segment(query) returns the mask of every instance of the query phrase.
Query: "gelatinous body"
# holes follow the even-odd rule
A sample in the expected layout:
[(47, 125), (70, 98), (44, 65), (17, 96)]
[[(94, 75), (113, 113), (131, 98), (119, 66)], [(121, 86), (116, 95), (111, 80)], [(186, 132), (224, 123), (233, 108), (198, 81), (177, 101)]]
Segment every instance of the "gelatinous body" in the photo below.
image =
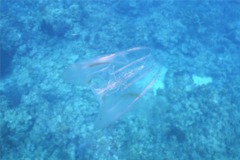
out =
[(64, 75), (64, 80), (73, 84), (88, 85), (92, 90), (97, 97), (101, 106), (98, 117), (95, 124), (97, 128), (102, 128), (108, 125), (118, 119), (132, 108), (135, 107), (139, 107), (136, 104), (145, 94), (148, 90), (154, 86), (158, 80), (162, 79), (161, 76), (167, 70), (163, 71), (162, 68), (156, 62), (151, 54), (148, 49), (140, 47), (129, 49), (128, 50), (107, 55), (99, 57), (86, 61), (81, 61), (74, 64), (65, 70)]

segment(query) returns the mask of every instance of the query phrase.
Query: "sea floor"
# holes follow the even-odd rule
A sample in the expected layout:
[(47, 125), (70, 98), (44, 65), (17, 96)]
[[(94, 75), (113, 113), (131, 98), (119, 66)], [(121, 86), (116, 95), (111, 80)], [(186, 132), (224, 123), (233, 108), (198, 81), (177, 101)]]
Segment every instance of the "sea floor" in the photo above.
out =
[[(0, 27), (1, 31), (0, 40), (0, 67), (1, 71), (0, 78), (0, 160), (7, 160), (141, 160), (240, 160), (240, 74), (240, 1), (184, 1), (124, 0), (120, 1), (110, 0), (62, 0), (54, 1), (40, 0), (36, 1), (26, 0), (1, 0), (0, 5)], [(144, 103), (138, 109), (128, 113), (120, 119), (107, 127), (100, 130), (95, 130), (94, 125), (100, 106), (97, 98), (88, 87), (72, 85), (63, 81), (62, 76), (65, 68), (79, 60), (86, 60), (97, 56), (113, 53), (138, 46), (151, 48), (158, 64), (167, 68), (164, 83), (164, 88), (157, 89), (156, 94), (148, 93), (144, 98)]]

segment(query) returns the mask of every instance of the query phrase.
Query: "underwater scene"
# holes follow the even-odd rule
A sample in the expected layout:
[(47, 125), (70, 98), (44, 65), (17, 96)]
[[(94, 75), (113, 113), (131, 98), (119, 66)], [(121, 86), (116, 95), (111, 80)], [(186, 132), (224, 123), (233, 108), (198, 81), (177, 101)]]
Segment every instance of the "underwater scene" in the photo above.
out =
[(240, 160), (240, 0), (234, 0), (73, 0), (0, 0), (0, 160), (7, 160)]

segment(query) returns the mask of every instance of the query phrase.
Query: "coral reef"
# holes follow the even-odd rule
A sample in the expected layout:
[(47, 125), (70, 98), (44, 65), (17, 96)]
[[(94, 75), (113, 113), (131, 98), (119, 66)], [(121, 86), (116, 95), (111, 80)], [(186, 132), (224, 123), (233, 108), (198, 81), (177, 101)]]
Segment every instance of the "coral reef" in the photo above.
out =
[[(0, 5), (0, 123), (0, 160), (28, 159), (75, 160), (81, 159), (92, 160), (139, 160), (173, 159), (186, 160), (190, 159), (219, 160), (240, 160), (239, 148), (240, 96), (239, 54), (240, 44), (239, 19), (240, 15), (239, 1), (190, 1), (186, 2), (175, 0), (171, 1), (137, 0), (126, 1), (66, 0), (51, 1), (43, 0), (34, 1), (30, 0), (1, 0)], [(94, 121), (97, 116), (100, 105), (89, 88), (82, 86), (73, 86), (64, 82), (62, 78), (63, 69), (79, 60), (85, 60), (126, 49), (135, 46), (145, 46), (152, 48), (154, 56), (159, 66), (166, 66), (168, 70), (165, 76), (164, 87), (159, 86), (155, 88), (155, 92), (150, 92), (143, 97), (146, 102), (115, 123), (101, 130), (94, 130)], [(200, 77), (211, 77), (211, 82), (203, 85), (195, 85), (193, 75)]]

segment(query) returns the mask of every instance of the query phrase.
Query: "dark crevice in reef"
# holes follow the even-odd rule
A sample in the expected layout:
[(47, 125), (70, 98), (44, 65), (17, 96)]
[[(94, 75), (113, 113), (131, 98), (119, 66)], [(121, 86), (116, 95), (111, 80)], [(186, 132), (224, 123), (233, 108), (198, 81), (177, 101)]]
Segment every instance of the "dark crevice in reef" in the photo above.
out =
[(45, 34), (46, 34), (50, 37), (54, 37), (63, 38), (65, 35), (70, 29), (70, 25), (69, 25), (66, 23), (62, 21), (51, 22), (44, 19), (43, 19), (40, 24), (40, 31)]
[[(6, 76), (11, 74), (12, 70), (12, 61), (15, 51), (14, 49), (6, 48), (2, 47), (5, 45), (1, 43), (0, 44), (0, 80), (6, 77)], [(15, 47), (10, 47), (13, 48)]]
[(184, 132), (184, 130), (183, 132), (180, 128), (173, 126), (171, 127), (167, 130), (166, 135), (167, 140), (168, 140), (177, 139), (175, 140), (179, 143), (181, 143), (185, 142), (186, 138), (186, 136)]

